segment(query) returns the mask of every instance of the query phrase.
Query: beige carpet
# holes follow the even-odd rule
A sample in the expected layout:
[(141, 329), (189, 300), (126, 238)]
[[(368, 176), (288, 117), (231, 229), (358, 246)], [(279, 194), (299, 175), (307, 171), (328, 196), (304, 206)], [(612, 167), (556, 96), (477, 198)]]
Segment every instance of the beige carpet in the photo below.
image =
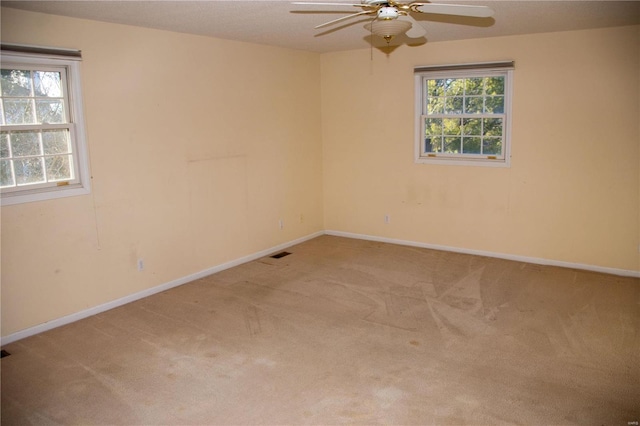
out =
[(2, 424), (525, 424), (625, 425), (640, 420), (640, 280), (596, 273), (334, 237), (324, 236), (288, 249), (292, 254), (280, 259), (264, 258), (78, 322), (5, 346), (11, 355), (1, 360)]

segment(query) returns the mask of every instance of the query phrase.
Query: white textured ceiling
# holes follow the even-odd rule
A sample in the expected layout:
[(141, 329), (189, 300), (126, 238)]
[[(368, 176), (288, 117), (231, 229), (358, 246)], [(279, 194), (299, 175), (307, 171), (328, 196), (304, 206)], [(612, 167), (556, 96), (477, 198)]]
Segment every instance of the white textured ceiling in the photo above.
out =
[[(287, 1), (253, 0), (176, 1), (172, 0), (140, 1), (37, 1), (1, 1), (2, 6), (46, 13), (188, 33), (219, 38), (319, 52), (339, 51), (369, 47), (370, 36), (364, 25), (369, 20), (356, 18), (321, 30), (315, 30), (314, 26), (361, 9), (329, 6), (296, 6)], [(429, 42), (591, 28), (640, 24), (640, 1), (567, 1), (563, 0), (541, 1), (507, 0), (497, 1), (470, 0), (466, 1), (435, 0), (439, 3), (486, 5), (496, 11), (492, 18), (463, 18), (446, 15), (420, 15), (416, 17), (427, 30), (426, 39), (411, 40), (400, 37), (395, 43), (410, 41), (413, 45)], [(384, 45), (384, 40), (375, 40), (374, 45)], [(313, 10), (323, 13), (308, 13)], [(321, 0), (331, 2), (337, 0)]]

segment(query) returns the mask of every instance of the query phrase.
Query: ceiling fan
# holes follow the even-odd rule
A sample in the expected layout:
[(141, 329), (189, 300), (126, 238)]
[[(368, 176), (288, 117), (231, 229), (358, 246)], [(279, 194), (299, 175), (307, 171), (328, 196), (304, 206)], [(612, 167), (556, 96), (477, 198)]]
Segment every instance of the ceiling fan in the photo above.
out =
[(295, 1), (291, 4), (300, 5), (329, 6), (346, 6), (363, 8), (361, 11), (326, 22), (315, 27), (317, 29), (332, 25), (339, 22), (360, 16), (370, 16), (374, 19), (364, 27), (374, 34), (382, 37), (389, 43), (393, 37), (404, 33), (411, 38), (420, 38), (426, 34), (426, 30), (413, 18), (412, 13), (457, 15), (468, 17), (487, 18), (493, 15), (493, 10), (486, 6), (476, 6), (452, 4), (439, 4), (427, 2), (402, 2), (394, 0), (361, 0), (361, 3), (344, 3), (301, 1)]

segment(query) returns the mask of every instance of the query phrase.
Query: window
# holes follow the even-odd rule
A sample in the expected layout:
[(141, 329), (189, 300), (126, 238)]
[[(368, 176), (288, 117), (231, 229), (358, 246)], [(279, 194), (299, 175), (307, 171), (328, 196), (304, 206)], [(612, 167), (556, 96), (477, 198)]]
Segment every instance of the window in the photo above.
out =
[(508, 166), (510, 158), (509, 134), (510, 128), (511, 84), (513, 68), (513, 62), (424, 67), (415, 68), (416, 96), (416, 163)]
[(89, 193), (89, 180), (80, 91), (79, 51), (27, 47), (3, 44), (1, 53), (0, 96), (0, 188), (2, 205), (13, 204)]

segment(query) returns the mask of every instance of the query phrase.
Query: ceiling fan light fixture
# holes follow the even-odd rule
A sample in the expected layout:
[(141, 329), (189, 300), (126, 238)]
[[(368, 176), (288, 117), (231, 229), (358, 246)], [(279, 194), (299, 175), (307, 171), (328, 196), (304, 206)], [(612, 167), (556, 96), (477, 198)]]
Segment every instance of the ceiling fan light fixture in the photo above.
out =
[(390, 20), (376, 20), (364, 26), (366, 29), (371, 31), (372, 33), (385, 39), (388, 43), (393, 37), (407, 32), (411, 28), (412, 24), (407, 21), (395, 19)]

